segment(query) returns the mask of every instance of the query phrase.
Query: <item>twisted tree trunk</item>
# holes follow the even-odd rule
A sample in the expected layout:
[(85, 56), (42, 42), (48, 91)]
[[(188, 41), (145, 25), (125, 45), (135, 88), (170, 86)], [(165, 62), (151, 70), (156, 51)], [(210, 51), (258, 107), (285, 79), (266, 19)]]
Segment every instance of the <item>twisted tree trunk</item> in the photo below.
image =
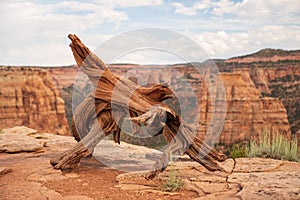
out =
[(89, 78), (91, 82), (95, 85), (95, 89), (76, 109), (73, 116), (73, 130), (75, 137), (79, 142), (71, 149), (65, 152), (60, 156), (51, 160), (51, 163), (55, 169), (59, 169), (72, 168), (77, 166), (81, 158), (89, 155), (100, 140), (112, 133), (116, 142), (120, 143), (120, 130), (119, 125), (125, 120), (131, 121), (132, 130), (138, 132), (140, 128), (138, 124), (142, 123), (147, 124), (146, 128), (149, 133), (153, 135), (163, 134), (169, 144), (164, 150), (162, 160), (157, 161), (154, 167), (154, 171), (147, 175), (147, 178), (153, 178), (159, 171), (163, 171), (166, 167), (169, 160), (170, 153), (182, 154), (186, 153), (194, 160), (198, 162), (211, 171), (218, 170), (224, 171), (216, 162), (225, 160), (225, 156), (213, 149), (201, 139), (194, 135), (191, 127), (185, 122), (170, 108), (161, 102), (166, 99), (171, 98), (173, 93), (166, 85), (159, 84), (149, 88), (142, 87), (125, 78), (121, 78), (113, 74), (106, 66), (103, 61), (90, 51), (80, 40), (77, 36), (71, 34), (67, 37), (72, 41), (70, 45), (75, 59), (79, 67)]

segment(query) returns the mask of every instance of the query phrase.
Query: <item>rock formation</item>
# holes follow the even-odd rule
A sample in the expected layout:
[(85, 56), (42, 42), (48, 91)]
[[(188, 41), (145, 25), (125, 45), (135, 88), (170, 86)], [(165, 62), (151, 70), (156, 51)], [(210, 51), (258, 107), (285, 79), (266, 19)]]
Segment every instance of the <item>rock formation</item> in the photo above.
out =
[[(282, 131), (289, 135), (290, 131), (298, 136), (300, 142), (300, 135), (295, 133), (300, 131), (300, 92), (296, 92), (300, 90), (300, 64), (299, 51), (289, 51), (266, 49), (254, 54), (229, 59), (224, 61), (220, 60), (215, 61), (221, 73), (223, 73), (224, 83), (226, 87), (227, 102), (226, 104), (228, 116), (226, 118), (224, 130), (220, 142), (230, 143), (239, 141), (257, 135), (263, 127), (273, 127)], [(189, 65), (157, 66), (144, 66), (125, 64), (114, 64), (109, 66), (113, 73), (126, 76), (130, 79), (136, 79), (141, 85), (155, 82), (164, 83), (170, 83), (180, 96), (180, 81), (183, 79), (188, 81), (194, 89), (199, 100), (200, 118), (201, 127), (200, 132), (204, 133), (207, 129), (207, 125), (209, 121), (209, 94), (205, 85), (199, 81), (201, 78), (192, 69)], [(69, 117), (72, 115), (72, 85), (74, 84), (78, 71), (75, 65), (66, 67), (42, 68), (48, 71), (53, 83), (59, 90), (66, 104), (66, 112)], [(195, 116), (198, 111), (189, 106), (189, 102), (182, 102), (186, 106), (185, 110), (191, 116)], [(80, 87), (85, 87), (88, 92), (87, 79), (79, 83)], [(194, 97), (190, 97), (190, 102), (195, 101)], [(85, 78), (82, 75), (78, 78)], [(10, 119), (6, 119), (5, 121), (10, 121)], [(4, 123), (4, 118), (1, 122)], [(244, 112), (244, 114), (237, 114)]]
[[(227, 173), (212, 173), (205, 170), (201, 167), (196, 166), (194, 162), (185, 161), (179, 162), (175, 162), (173, 165), (173, 173), (184, 182), (183, 189), (180, 190), (188, 190), (196, 192), (198, 197), (190, 198), (194, 200), (219, 199), (232, 199), (236, 200), (240, 199), (247, 200), (258, 199), (256, 200), (273, 199), (299, 199), (300, 183), (299, 163), (286, 162), (272, 159), (250, 158), (239, 158), (234, 161), (229, 159), (222, 164), (223, 168), (227, 168), (229, 172)], [(156, 185), (143, 182), (142, 177), (139, 173), (130, 172), (130, 173), (121, 174), (116, 177), (119, 183), (118, 187), (127, 192), (130, 191), (141, 190), (144, 194), (155, 193), (159, 194), (163, 192), (157, 191)], [(167, 180), (170, 176), (170, 170), (156, 177), (160, 180)], [(180, 191), (172, 195), (179, 195)], [(165, 192), (165, 195), (171, 194)], [(186, 199), (186, 197), (182, 197), (182, 199)]]
[[(161, 67), (160, 72), (156, 77), (156, 81), (170, 83), (179, 97), (188, 101), (186, 102), (181, 102), (181, 106), (189, 116), (188, 118), (195, 118), (200, 112), (200, 121), (199, 134), (203, 136), (207, 135), (207, 128), (217, 122), (211, 122), (212, 106), (211, 101), (211, 97), (218, 98), (226, 98), (226, 116), (222, 133), (216, 142), (228, 145), (243, 141), (248, 140), (252, 137), (257, 138), (260, 133), (267, 127), (280, 132), (290, 138), (290, 127), (285, 108), (282, 103), (278, 98), (267, 97), (263, 97), (260, 90), (256, 88), (256, 86), (252, 80), (249, 71), (245, 69), (234, 72), (227, 73), (223, 72), (220, 77), (227, 93), (225, 97), (217, 97), (222, 94), (217, 91), (209, 91), (204, 79), (211, 76), (210, 71), (197, 72), (194, 67), (186, 65), (179, 65), (174, 67)], [(146, 68), (135, 68), (126, 73), (127, 76), (134, 76), (141, 80), (153, 80), (153, 73), (159, 70)], [(196, 96), (190, 95), (193, 93), (186, 93), (186, 84), (181, 80), (185, 80), (187, 84), (191, 86)], [(198, 100), (198, 111), (193, 106), (189, 108), (190, 103), (194, 101), (195, 96)], [(220, 80), (216, 80), (214, 84), (218, 85)], [(119, 68), (113, 70), (122, 70)]]
[[(266, 97), (262, 97), (260, 91), (256, 88), (247, 71), (243, 71), (239, 73), (222, 73), (221, 78), (226, 91), (226, 116), (221, 134), (219, 138), (217, 138), (216, 142), (228, 145), (256, 138), (267, 128), (277, 131), (290, 139), (290, 126), (288, 122), (286, 111), (282, 103), (278, 98)], [(203, 111), (205, 107), (209, 112), (200, 112), (201, 119), (200, 122), (203, 128), (200, 134), (205, 135), (210, 124), (211, 112), (212, 108), (210, 108), (211, 104), (209, 95), (204, 97), (200, 94), (208, 94), (206, 87), (201, 87), (203, 91), (199, 92), (199, 98), (203, 99), (199, 103)], [(214, 94), (210, 94), (213, 95), (218, 96), (218, 91)], [(206, 122), (205, 119), (209, 119)]]
[[(299, 103), (300, 99), (300, 51), (298, 50), (290, 51), (266, 49), (253, 54), (229, 59), (222, 63), (218, 63), (220, 71), (225, 71), (234, 72), (246, 69), (249, 71), (252, 80), (263, 96), (279, 98), (282, 102), (287, 111), (289, 122), (291, 126), (291, 133), (296, 134), (300, 129), (300, 107)], [(300, 140), (300, 137), (297, 133), (297, 135)]]
[[(279, 99), (262, 95), (262, 86), (269, 90), (268, 79), (264, 76), (254, 76), (254, 74), (264, 74), (264, 71), (260, 72), (255, 72), (245, 67), (241, 68), (228, 69), (229, 72), (222, 72), (221, 77), (226, 90), (226, 108), (227, 114), (221, 136), (216, 142), (222, 143), (228, 145), (250, 139), (252, 137), (256, 137), (267, 127), (280, 132), (290, 138), (290, 127), (285, 107)], [(109, 66), (113, 73), (133, 78), (141, 85), (150, 85), (154, 82), (159, 83), (170, 83), (173, 89), (180, 98), (185, 100), (181, 102), (184, 112), (188, 115), (187, 119), (193, 119), (200, 113), (200, 120), (199, 134), (204, 137), (206, 134), (211, 122), (211, 95), (219, 96), (219, 93), (210, 94), (204, 79), (211, 76), (210, 71), (202, 71), (200, 75), (191, 65), (159, 66), (151, 66), (123, 65), (119, 64)], [(186, 93), (186, 83), (192, 88), (192, 92)], [(141, 145), (147, 144), (146, 140), (139, 139)], [(174, 109), (176, 110), (176, 106), (175, 102), (170, 102)], [(198, 111), (194, 106), (198, 98)], [(273, 72), (273, 76), (277, 76), (282, 73)], [(222, 71), (226, 71), (227, 68), (222, 68)], [(60, 72), (54, 72), (56, 76)], [(56, 70), (60, 70), (55, 68), (52, 73)], [(75, 68), (69, 68), (70, 71)], [(178, 112), (181, 108), (177, 108)], [(61, 72), (64, 73), (65, 69)], [(193, 91), (195, 94), (193, 97)]]
[(78, 72), (77, 66), (73, 65), (72, 66), (60, 67), (43, 67), (42, 69), (46, 70), (50, 76), (54, 84), (58, 90), (61, 90), (68, 87), (72, 84), (73, 84), (76, 79)]
[[(23, 149), (27, 152), (4, 153), (0, 151), (0, 199), (6, 200), (15, 199), (44, 199), (73, 200), (130, 199), (137, 200), (142, 198), (146, 200), (159, 199), (189, 200), (222, 199), (226, 200), (239, 199), (247, 200), (256, 199), (260, 200), (271, 199), (300, 199), (300, 163), (270, 159), (256, 158), (239, 158), (235, 160), (229, 159), (219, 164), (227, 171), (223, 172), (210, 172), (200, 165), (190, 160), (186, 157), (182, 157), (166, 170), (154, 179), (146, 181), (141, 172), (123, 172), (109, 168), (103, 164), (110, 163), (109, 167), (117, 166), (133, 168), (138, 167), (138, 163), (150, 164), (154, 162), (144, 154), (157, 151), (155, 150), (129, 144), (115, 145), (113, 141), (105, 140), (98, 144), (94, 154), (99, 160), (89, 158), (82, 161), (80, 167), (76, 170), (63, 172), (53, 169), (49, 164), (49, 159), (61, 151), (69, 148), (77, 142), (71, 137), (44, 133), (24, 127), (15, 127), (3, 130), (0, 134), (11, 135), (17, 143), (11, 144), (12, 149), (26, 146), (29, 139), (25, 141), (22, 137), (30, 138), (31, 143), (42, 144), (42, 149), (32, 149), (33, 152)], [(181, 179), (184, 184), (179, 191), (171, 192), (162, 191), (162, 186), (170, 176), (171, 168), (176, 178)], [(7, 143), (12, 142), (4, 139)]]
[(24, 125), (41, 131), (50, 132), (62, 135), (69, 134), (67, 122), (65, 115), (64, 105), (64, 101), (60, 96), (58, 91), (53, 84), (46, 71), (40, 69), (24, 67), (0, 67), (0, 81), (1, 85), (0, 100), (0, 128), (5, 128), (18, 125)]

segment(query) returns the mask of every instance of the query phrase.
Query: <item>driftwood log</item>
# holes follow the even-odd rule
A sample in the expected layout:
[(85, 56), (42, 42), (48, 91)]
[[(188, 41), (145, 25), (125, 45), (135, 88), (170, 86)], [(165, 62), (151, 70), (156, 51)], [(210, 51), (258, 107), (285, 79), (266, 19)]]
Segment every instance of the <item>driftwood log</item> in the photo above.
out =
[(152, 172), (146, 175), (146, 178), (152, 178), (159, 172), (165, 169), (169, 160), (170, 153), (175, 154), (181, 154), (185, 153), (209, 170), (213, 171), (218, 170), (223, 171), (216, 161), (225, 161), (225, 156), (209, 146), (207, 143), (193, 134), (192, 128), (178, 115), (170, 108), (161, 102), (172, 97), (173, 92), (165, 85), (160, 84), (150, 87), (142, 87), (125, 78), (114, 75), (107, 67), (104, 62), (89, 50), (80, 40), (76, 35), (70, 34), (68, 36), (71, 41), (70, 46), (77, 64), (81, 71), (87, 75), (95, 87), (94, 91), (77, 107), (73, 115), (73, 133), (78, 142), (74, 147), (55, 158), (50, 161), (52, 165), (55, 169), (62, 169), (73, 168), (77, 166), (81, 158), (89, 155), (93, 150), (99, 141), (108, 135), (113, 134), (115, 142), (120, 143), (120, 130), (119, 125), (125, 120), (130, 120), (133, 132), (138, 132), (140, 128), (139, 124), (146, 124), (146, 128), (149, 133), (153, 135), (163, 134), (169, 144), (164, 150), (162, 159), (157, 161)]

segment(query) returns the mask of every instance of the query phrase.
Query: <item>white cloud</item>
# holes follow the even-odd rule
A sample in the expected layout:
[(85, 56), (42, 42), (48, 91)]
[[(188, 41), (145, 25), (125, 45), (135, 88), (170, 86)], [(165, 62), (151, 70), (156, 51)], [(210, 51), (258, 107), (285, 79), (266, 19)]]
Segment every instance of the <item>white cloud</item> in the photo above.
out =
[(215, 17), (222, 17), (225, 15), (231, 15), (231, 17), (236, 17), (252, 19), (266, 20), (270, 21), (275, 20), (281, 22), (285, 21), (289, 21), (295, 17), (298, 18), (293, 20), (299, 21), (299, 15), (300, 5), (299, 0), (288, 0), (284, 1), (280, 0), (265, 1), (255, 0), (244, 0), (241, 2), (234, 2), (230, 0), (200, 0), (194, 4), (190, 7), (186, 7), (183, 3), (171, 3), (175, 8), (175, 13), (186, 15), (196, 15), (200, 11), (208, 12), (210, 8), (211, 15)]
[(284, 1), (280, 0), (265, 1), (253, 0), (244, 0), (241, 2), (234, 3), (228, 0), (221, 0), (213, 4), (213, 14), (217, 16), (222, 16), (226, 14), (233, 14), (239, 17), (247, 18), (251, 18), (263, 20), (281, 20), (281, 18), (291, 17), (298, 14), (300, 9), (300, 5), (298, 0), (288, 0)]
[[(0, 1), (0, 21), (1, 25), (0, 40), (1, 45), (0, 54), (0, 64), (49, 65), (57, 65), (74, 63), (70, 50), (68, 46), (69, 41), (66, 37), (68, 33), (75, 33), (93, 50), (102, 42), (116, 34), (127, 30), (145, 27), (158, 27), (185, 32), (198, 42), (210, 56), (224, 58), (251, 52), (268, 47), (291, 49), (299, 48), (300, 42), (299, 22), (300, 18), (299, 12), (300, 8), (299, 0), (288, 0), (284, 1), (278, 0), (269, 1), (245, 0), (237, 2), (230, 0), (199, 0), (191, 6), (186, 6), (185, 2), (179, 3), (169, 3), (175, 11), (167, 9), (171, 8), (164, 5), (163, 0), (147, 0), (143, 1), (131, 0), (127, 1), (105, 0), (74, 1), (61, 1), (49, 4), (39, 1)], [(142, 62), (148, 62), (144, 54), (136, 54), (126, 58), (130, 60), (136, 59)], [(145, 9), (146, 6), (156, 6), (161, 11), (165, 11), (161, 16), (153, 15), (153, 9)], [(166, 63), (168, 59), (167, 55), (161, 59)], [(140, 10), (128, 8), (140, 6)], [(194, 17), (185, 18), (181, 15), (189, 15)], [(142, 17), (136, 17), (142, 13), (146, 10)], [(181, 14), (175, 16), (174, 12)], [(202, 13), (201, 17), (196, 13)], [(125, 42), (124, 45), (132, 45)], [(174, 47), (169, 43), (169, 47)]]
[[(299, 13), (300, 5), (298, 0), (291, 0), (283, 1), (279, 0), (269, 1), (247, 0), (236, 2), (229, 0), (201, 0), (188, 7), (183, 4), (181, 6), (192, 11), (195, 16), (201, 12), (207, 13), (207, 18), (199, 17), (186, 20), (185, 25), (187, 35), (191, 37), (198, 42), (211, 57), (221, 57), (225, 58), (251, 52), (257, 51), (265, 47), (275, 48), (294, 49), (299, 48), (300, 42), (300, 27), (299, 25), (300, 17)], [(175, 13), (177, 8), (175, 6)]]
[(212, 1), (210, 0), (204, 0), (196, 2), (193, 6), (194, 9), (200, 10), (204, 10), (210, 8), (212, 5)]
[(217, 58), (226, 58), (241, 55), (247, 53), (254, 52), (266, 47), (274, 48), (295, 49), (295, 45), (300, 44), (300, 27), (296, 26), (285, 26), (276, 25), (272, 26), (265, 26), (261, 28), (242, 32), (231, 32), (221, 31), (211, 32), (197, 33), (186, 31), (186, 35), (194, 39), (207, 53), (210, 57)]
[[(86, 36), (90, 42), (91, 46), (98, 46), (89, 38), (95, 38), (90, 29), (100, 29), (103, 23), (108, 23), (118, 27), (120, 23), (128, 19), (127, 14), (122, 11), (117, 11), (110, 7), (105, 6), (92, 3), (84, 3), (72, 1), (63, 1), (52, 4), (39, 4), (35, 2), (9, 2), (0, 2), (0, 13), (1, 33), (0, 42), (2, 46), (0, 50), (0, 57), (2, 64), (27, 64), (33, 63), (37, 65), (50, 64), (71, 64), (69, 59), (64, 57), (69, 56), (67, 33), (75, 33), (81, 36)], [(104, 39), (108, 37), (102, 34), (96, 39)], [(102, 41), (95, 41), (98, 43)]]
[(158, 6), (163, 4), (163, 0), (124, 0), (126, 1), (118, 0), (95, 0), (93, 1), (99, 4), (108, 5), (115, 7), (130, 7), (147, 6)]
[(235, 14), (237, 8), (240, 3), (235, 3), (229, 0), (222, 0), (215, 2), (211, 4), (212, 9), (212, 14), (216, 16), (221, 16), (225, 13), (231, 14)]
[(182, 63), (186, 62), (186, 61), (179, 57), (169, 52), (162, 51), (158, 49), (154, 50), (144, 49), (140, 49), (133, 51), (126, 54), (114, 61), (114, 63), (135, 63), (148, 65), (146, 64), (167, 64)]
[(185, 7), (183, 4), (179, 3), (172, 3), (171, 5), (175, 7), (175, 13), (178, 13), (184, 15), (196, 15), (196, 9), (192, 7)]

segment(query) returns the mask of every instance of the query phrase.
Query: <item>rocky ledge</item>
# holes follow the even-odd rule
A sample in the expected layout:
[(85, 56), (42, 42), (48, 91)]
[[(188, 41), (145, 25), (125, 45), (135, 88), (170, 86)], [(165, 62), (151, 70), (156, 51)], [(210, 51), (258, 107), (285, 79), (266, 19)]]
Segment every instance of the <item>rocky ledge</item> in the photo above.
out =
[(180, 159), (173, 164), (173, 173), (183, 181), (184, 185), (180, 190), (175, 192), (166, 192), (161, 190), (162, 184), (169, 178), (171, 167), (159, 175), (153, 180), (144, 180), (144, 172), (123, 172), (108, 167), (103, 164), (112, 163), (118, 168), (118, 163), (132, 167), (141, 163), (151, 164), (152, 160), (145, 155), (153, 152), (159, 155), (159, 151), (124, 143), (119, 146), (107, 140), (100, 143), (95, 150), (95, 158), (87, 158), (82, 160), (79, 167), (73, 170), (61, 172), (53, 169), (49, 163), (49, 159), (68, 149), (76, 143), (72, 137), (55, 135), (47, 133), (41, 133), (35, 130), (22, 127), (9, 129), (4, 129), (0, 134), (0, 199), (51, 199), (72, 200), (81, 199), (85, 200), (98, 199), (184, 199), (193, 199), (197, 200), (204, 199), (300, 199), (300, 164), (296, 163), (270, 159), (251, 158), (228, 159), (220, 165), (228, 172), (210, 172), (200, 165), (186, 158)]
[[(184, 181), (183, 189), (193, 191), (197, 193), (198, 197), (193, 198), (194, 200), (221, 199), (243, 199), (252, 200), (279, 199), (300, 199), (300, 164), (270, 159), (252, 158), (239, 158), (234, 161), (231, 159), (225, 161), (222, 165), (225, 168), (229, 170), (228, 173), (214, 172), (208, 171), (197, 163), (193, 162), (175, 162), (173, 166), (175, 175)], [(119, 182), (118, 186), (124, 190), (141, 190), (146, 193), (151, 192), (156, 192), (157, 185), (151, 185), (143, 180), (143, 176), (138, 173), (125, 173), (116, 177)], [(167, 180), (169, 177), (170, 166), (166, 171), (158, 176), (156, 179)]]

